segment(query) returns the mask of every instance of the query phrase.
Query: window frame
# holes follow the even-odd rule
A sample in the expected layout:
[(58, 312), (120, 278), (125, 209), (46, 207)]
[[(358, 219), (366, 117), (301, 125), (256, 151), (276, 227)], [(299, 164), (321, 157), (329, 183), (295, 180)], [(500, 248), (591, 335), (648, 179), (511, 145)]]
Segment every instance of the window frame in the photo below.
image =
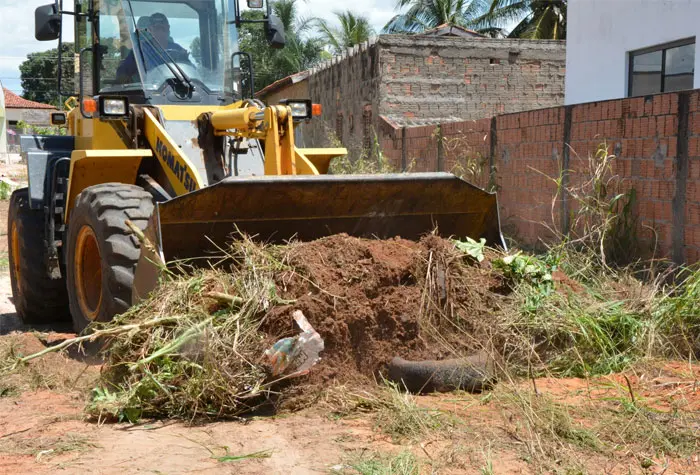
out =
[[(696, 36), (686, 38), (645, 48), (630, 51), (627, 53), (628, 59), (627, 92), (627, 97), (642, 97), (649, 94), (639, 95), (632, 95), (632, 91), (634, 71), (634, 57), (659, 51), (662, 53), (661, 64), (661, 90), (654, 94), (666, 93), (665, 89), (666, 71), (666, 54), (667, 50), (692, 44), (697, 46)], [(695, 76), (695, 64), (693, 64), (693, 80)]]

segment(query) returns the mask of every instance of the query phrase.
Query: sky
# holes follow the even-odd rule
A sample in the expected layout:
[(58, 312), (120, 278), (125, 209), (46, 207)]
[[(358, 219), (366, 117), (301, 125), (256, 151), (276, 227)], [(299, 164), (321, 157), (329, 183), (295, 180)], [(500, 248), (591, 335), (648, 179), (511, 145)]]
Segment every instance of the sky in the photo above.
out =
[[(39, 42), (34, 39), (34, 11), (37, 6), (48, 4), (52, 0), (0, 0), (0, 18), (4, 19), (0, 30), (0, 80), (4, 87), (18, 94), (22, 92), (20, 80), (19, 67), (20, 63), (25, 60), (27, 53), (46, 50), (57, 47), (57, 42)], [(378, 32), (391, 18), (395, 13), (395, 0), (355, 0), (351, 3), (341, 2), (331, 2), (327, 0), (300, 0), (299, 4), (301, 16), (313, 16), (330, 20), (334, 19), (333, 12), (338, 9), (342, 10), (349, 8), (368, 17)], [(72, 41), (72, 20), (71, 26), (64, 29), (65, 33), (64, 40)], [(64, 0), (66, 6), (71, 4), (72, 0)]]

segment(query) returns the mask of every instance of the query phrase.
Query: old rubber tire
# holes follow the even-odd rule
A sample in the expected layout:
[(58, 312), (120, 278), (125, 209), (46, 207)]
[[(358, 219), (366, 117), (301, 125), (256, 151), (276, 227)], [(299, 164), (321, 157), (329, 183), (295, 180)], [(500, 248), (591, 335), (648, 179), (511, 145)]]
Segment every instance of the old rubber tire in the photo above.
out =
[(8, 218), (8, 244), (10, 273), (13, 301), (19, 317), (26, 324), (48, 324), (69, 319), (68, 299), (64, 278), (52, 279), (49, 275), (47, 265), (48, 259), (45, 239), (44, 214), (42, 210), (32, 210), (29, 206), (28, 188), (24, 188), (14, 191), (11, 197)]
[(86, 188), (78, 196), (69, 216), (66, 250), (67, 254), (66, 267), (69, 300), (75, 331), (80, 334), (92, 321), (105, 322), (126, 311), (131, 305), (131, 295), (135, 268), (140, 254), (140, 244), (126, 224), (127, 220), (144, 230), (153, 211), (153, 201), (151, 195), (138, 186), (115, 183), (107, 183)]

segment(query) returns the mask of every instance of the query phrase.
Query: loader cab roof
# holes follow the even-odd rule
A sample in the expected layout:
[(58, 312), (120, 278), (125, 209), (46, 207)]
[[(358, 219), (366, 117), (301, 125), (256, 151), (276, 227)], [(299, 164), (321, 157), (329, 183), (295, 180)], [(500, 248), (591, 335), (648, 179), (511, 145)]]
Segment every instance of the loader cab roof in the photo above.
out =
[(233, 86), (232, 54), (238, 50), (237, 31), (235, 25), (226, 23), (230, 15), (228, 7), (234, 0), (102, 0), (90, 28), (86, 25), (77, 33), (82, 43), (98, 43), (100, 52), (94, 56), (93, 90), (100, 94), (115, 94), (129, 96), (132, 103), (168, 104), (194, 103), (201, 105), (218, 105), (232, 102), (240, 96)]

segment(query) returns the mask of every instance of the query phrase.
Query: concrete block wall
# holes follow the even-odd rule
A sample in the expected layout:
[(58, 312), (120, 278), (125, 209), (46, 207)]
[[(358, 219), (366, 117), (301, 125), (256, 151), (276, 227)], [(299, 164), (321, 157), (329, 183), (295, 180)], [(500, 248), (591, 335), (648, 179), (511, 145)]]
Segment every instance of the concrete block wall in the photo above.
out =
[[(368, 135), (379, 131), (382, 125), (380, 115), (399, 125), (420, 125), (489, 118), (496, 114), (560, 105), (564, 103), (565, 43), (560, 41), (541, 41), (470, 38), (424, 37), (400, 35), (381, 35), (375, 43), (358, 46), (310, 71), (308, 79), (303, 82), (311, 99), (323, 106), (323, 116), (313, 121), (305, 132), (306, 142), (318, 146), (327, 144), (328, 131), (334, 131), (346, 147), (353, 149), (372, 140)], [(291, 96), (299, 93), (300, 85), (295, 85), (293, 90), (283, 90), (278, 94)], [(426, 135), (411, 137), (417, 142), (427, 139)]]
[(323, 108), (322, 117), (314, 119), (305, 130), (305, 141), (312, 146), (320, 146), (329, 144), (329, 134), (334, 134), (346, 147), (354, 149), (361, 148), (369, 137), (366, 136), (364, 124), (367, 116), (375, 124), (379, 109), (379, 97), (378, 92), (379, 72), (378, 48), (376, 43), (367, 43), (350, 50), (345, 55), (338, 57), (311, 71), (306, 83), (308, 88), (308, 96), (316, 103), (320, 103)]
[[(397, 127), (395, 122), (386, 121), (385, 132), (393, 125), (392, 140), (383, 140), (385, 154), (400, 164), (414, 152), (408, 146), (415, 135), (424, 138), (427, 131), (437, 129), (445, 136), (459, 137), (461, 154), (483, 157), (488, 172), (475, 179), (465, 178), (483, 187), (498, 190), (503, 230), (525, 244), (536, 245), (553, 237), (548, 227), (569, 230), (571, 213), (576, 210), (576, 202), (568, 196), (558, 194), (556, 180), (562, 175), (567, 186), (577, 186), (590, 177), (589, 156), (594, 156), (600, 144), (606, 143), (608, 153), (615, 155), (612, 172), (620, 177), (622, 191), (636, 191), (636, 203), (632, 211), (637, 220), (636, 233), (642, 251), (654, 249), (654, 256), (671, 259), (680, 264), (700, 262), (700, 90), (681, 92), (551, 108), (497, 116), (493, 118), (420, 127), (415, 129)], [(426, 157), (423, 163), (416, 162), (416, 171), (455, 171), (455, 162), (445, 158), (445, 150), (427, 141), (419, 142), (419, 154)], [(442, 158), (434, 161), (432, 153)]]
[(561, 41), (536, 41), (474, 38), (420, 37), (400, 35), (385, 35), (378, 39), (381, 80), (379, 84), (380, 113), (395, 120), (458, 119), (479, 119), (499, 114), (560, 105), (564, 104), (565, 43)]

